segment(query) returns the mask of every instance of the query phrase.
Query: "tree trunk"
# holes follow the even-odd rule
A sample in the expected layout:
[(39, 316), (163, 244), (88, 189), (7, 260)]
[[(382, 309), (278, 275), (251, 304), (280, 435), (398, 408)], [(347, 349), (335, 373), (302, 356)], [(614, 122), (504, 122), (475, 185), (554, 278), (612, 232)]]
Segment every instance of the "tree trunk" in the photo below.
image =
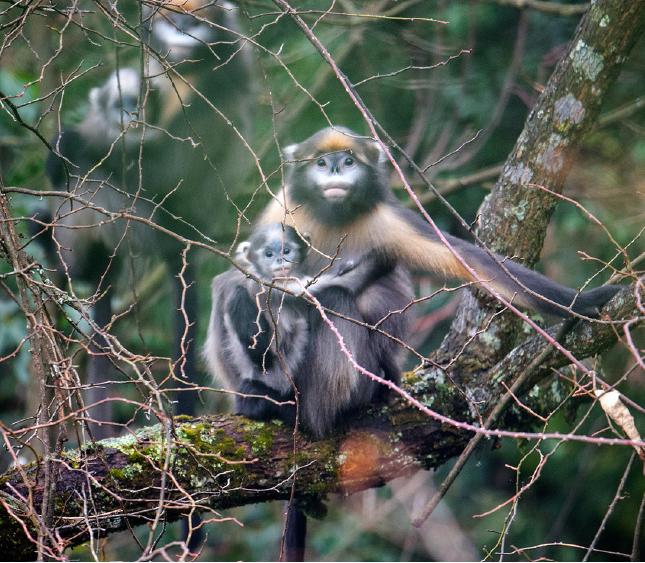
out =
[[(477, 235), (486, 246), (493, 251), (530, 266), (539, 259), (548, 223), (558, 199), (540, 186), (558, 194), (562, 193), (565, 179), (575, 159), (576, 152), (583, 138), (595, 124), (603, 103), (636, 41), (642, 34), (645, 24), (645, 2), (625, 2), (621, 0), (600, 0), (593, 2), (578, 26), (567, 53), (559, 63), (527, 119), (524, 128), (506, 162), (494, 189), (481, 206)], [(497, 301), (482, 292), (465, 292), (450, 332), (442, 346), (442, 357), (450, 360), (468, 342), (468, 349), (461, 362), (469, 377), (461, 380), (466, 384), (480, 371), (489, 367), (501, 359), (512, 346), (521, 323), (514, 314), (493, 316), (501, 308)]]

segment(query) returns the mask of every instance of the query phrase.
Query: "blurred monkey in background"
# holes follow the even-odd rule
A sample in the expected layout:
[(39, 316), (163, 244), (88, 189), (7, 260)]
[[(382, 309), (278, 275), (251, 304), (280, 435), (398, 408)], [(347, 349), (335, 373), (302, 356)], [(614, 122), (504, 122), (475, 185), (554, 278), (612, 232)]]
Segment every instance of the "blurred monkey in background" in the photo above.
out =
[[(141, 128), (137, 126), (142, 77), (131, 67), (114, 71), (103, 84), (90, 90), (86, 115), (77, 127), (64, 128), (52, 143), (58, 155), (50, 153), (46, 163), (46, 173), (53, 187), (61, 191), (68, 191), (71, 197), (51, 199), (48, 213), (40, 218), (53, 225), (46, 236), (45, 246), (50, 262), (58, 268), (59, 283), (86, 284), (88, 292), (96, 294), (91, 316), (98, 330), (94, 332), (90, 329), (91, 338), (87, 369), (85, 402), (91, 404), (107, 399), (106, 389), (99, 384), (110, 378), (112, 367), (105, 351), (107, 343), (102, 333), (112, 318), (112, 302), (110, 289), (117, 281), (121, 272), (126, 235), (132, 241), (146, 235), (141, 225), (121, 220), (111, 220), (93, 206), (110, 211), (127, 211), (135, 214), (144, 212), (147, 204), (132, 190), (127, 189), (135, 162), (131, 158), (143, 141)], [(110, 402), (104, 402), (89, 411), (90, 417), (98, 421), (113, 421)], [(99, 439), (112, 435), (111, 425), (91, 425), (94, 438)]]
[[(133, 68), (119, 68), (101, 85), (89, 91), (87, 114), (77, 126), (63, 128), (52, 142), (57, 154), (49, 154), (46, 170), (52, 186), (110, 212), (126, 211), (148, 218), (177, 233), (192, 238), (209, 237), (224, 239), (238, 212), (233, 202), (244, 183), (245, 166), (250, 167), (242, 139), (250, 135), (255, 79), (249, 50), (241, 31), (238, 9), (230, 2), (180, 1), (142, 9), (144, 47), (149, 56), (144, 78)], [(197, 370), (195, 333), (196, 309), (192, 255), (186, 260), (183, 284), (176, 276), (183, 266), (180, 243), (134, 221), (111, 219), (71, 198), (56, 198), (50, 208), (51, 244), (59, 270), (67, 273), (71, 281), (84, 283), (97, 296), (92, 315), (99, 330), (108, 325), (112, 316), (111, 291), (101, 294), (119, 279), (127, 250), (153, 252), (163, 260), (172, 279), (175, 296), (173, 359), (183, 358), (182, 371), (186, 381), (192, 381)], [(87, 399), (90, 404), (110, 395), (98, 384), (112, 377), (108, 354), (91, 353), (89, 358)], [(194, 413), (193, 393), (181, 392), (177, 411), (187, 414)], [(93, 418), (113, 421), (108, 403), (92, 411)], [(91, 348), (94, 353), (106, 346), (103, 337), (94, 335)], [(109, 425), (95, 428), (98, 439), (110, 434)]]

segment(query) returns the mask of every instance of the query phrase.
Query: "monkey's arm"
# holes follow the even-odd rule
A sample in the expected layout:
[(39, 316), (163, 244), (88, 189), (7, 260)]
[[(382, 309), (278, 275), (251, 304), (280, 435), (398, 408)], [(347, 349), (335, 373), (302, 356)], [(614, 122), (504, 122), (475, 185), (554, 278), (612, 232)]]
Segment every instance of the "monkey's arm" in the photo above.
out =
[(481, 283), (485, 289), (494, 290), (513, 303), (551, 315), (562, 317), (570, 316), (571, 312), (590, 317), (598, 316), (600, 308), (620, 290), (619, 286), (602, 286), (589, 291), (580, 292), (559, 284), (539, 273), (501, 256), (489, 253), (476, 245), (444, 233), (445, 238), (453, 248), (476, 273), (478, 279), (474, 278), (448, 248), (439, 239), (432, 227), (419, 214), (402, 207), (397, 207), (397, 215), (401, 228), (393, 233), (391, 245), (397, 255), (404, 257), (409, 266), (422, 270), (442, 273), (447, 276)]
[(273, 364), (273, 355), (270, 351), (271, 335), (270, 328), (264, 314), (260, 313), (257, 306), (244, 286), (238, 286), (229, 300), (227, 312), (231, 322), (232, 327), (248, 356), (260, 371), (271, 368)]
[(342, 288), (355, 295), (361, 294), (366, 288), (377, 280), (390, 273), (396, 265), (396, 261), (385, 253), (377, 249), (373, 249), (356, 259), (343, 260), (329, 271), (321, 275), (311, 287), (311, 292), (315, 295), (330, 287)]

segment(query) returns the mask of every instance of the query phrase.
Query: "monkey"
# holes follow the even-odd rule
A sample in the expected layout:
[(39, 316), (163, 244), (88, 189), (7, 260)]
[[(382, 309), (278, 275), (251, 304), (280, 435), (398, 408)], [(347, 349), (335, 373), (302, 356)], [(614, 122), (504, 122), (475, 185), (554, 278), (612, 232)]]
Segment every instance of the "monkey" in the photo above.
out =
[[(138, 71), (125, 67), (111, 73), (105, 82), (89, 91), (87, 111), (84, 118), (77, 126), (64, 128), (51, 142), (58, 154), (50, 153), (45, 164), (46, 175), (54, 188), (69, 192), (70, 197), (50, 198), (48, 211), (38, 211), (38, 220), (51, 225), (41, 237), (48, 261), (57, 271), (58, 284), (64, 285), (66, 275), (71, 281), (85, 283), (98, 294), (116, 283), (121, 272), (122, 254), (119, 249), (126, 235), (132, 240), (146, 239), (147, 232), (138, 224), (107, 220), (105, 215), (74, 199), (76, 197), (109, 211), (126, 210), (133, 213), (142, 213), (149, 208), (143, 200), (126, 191), (124, 177), (128, 172), (123, 166), (134, 168), (129, 153), (139, 148), (141, 128), (137, 125), (141, 78)], [(98, 384), (109, 378), (112, 367), (107, 357), (100, 351), (108, 344), (100, 333), (109, 323), (112, 317), (111, 296), (110, 292), (97, 300), (92, 310), (92, 318), (99, 331), (91, 336), (90, 354), (88, 359), (86, 401), (90, 404), (106, 399), (106, 390)], [(93, 419), (110, 422), (113, 418), (110, 402), (104, 402), (89, 410)], [(92, 424), (93, 436), (98, 439), (110, 436), (112, 431), (108, 424)]]
[[(257, 221), (258, 225), (281, 222), (310, 235), (312, 250), (308, 255), (306, 267), (312, 271), (321, 267), (340, 250), (341, 257), (350, 259), (367, 252), (376, 252), (390, 259), (394, 267), (353, 296), (357, 315), (369, 324), (381, 322), (379, 326), (394, 340), (373, 332), (366, 335), (377, 373), (398, 384), (400, 379), (400, 360), (394, 338), (406, 342), (410, 326), (409, 305), (413, 298), (409, 270), (414, 269), (475, 282), (520, 306), (561, 317), (573, 314), (596, 317), (600, 307), (618, 291), (617, 286), (604, 286), (581, 293), (556, 283), (544, 276), (504, 257), (490, 253), (476, 245), (447, 234), (442, 234), (454, 252), (443, 243), (436, 232), (419, 215), (403, 206), (395, 197), (389, 185), (385, 153), (376, 141), (359, 136), (345, 127), (330, 127), (321, 130), (302, 142), (284, 147), (283, 157), (286, 167), (284, 188), (276, 195)], [(364, 405), (364, 396), (354, 394), (342, 400), (336, 392), (324, 394), (327, 368), (321, 357), (313, 356), (307, 363), (311, 373), (302, 390), (303, 401), (324, 402), (326, 409), (342, 413)], [(285, 531), (285, 556), (288, 561), (303, 560), (306, 534), (306, 516), (296, 503), (288, 507)], [(454, 253), (462, 257), (476, 275), (463, 265)], [(326, 433), (334, 429), (334, 424), (323, 426)], [(305, 405), (305, 412), (314, 408)]]
[[(333, 392), (337, 397), (344, 393), (345, 401), (369, 403), (375, 397), (371, 385), (359, 385), (362, 380), (344, 357), (335, 350), (335, 339), (312, 306), (298, 296), (307, 292), (315, 297), (321, 305), (349, 316), (357, 314), (353, 296), (362, 292), (366, 286), (388, 272), (392, 265), (375, 253), (368, 253), (356, 261), (345, 261), (318, 276), (308, 278), (302, 268), (308, 250), (306, 238), (302, 240), (293, 228), (278, 223), (264, 226), (254, 231), (251, 237), (238, 245), (235, 260), (239, 266), (263, 282), (275, 282), (275, 288), (264, 287), (241, 271), (234, 268), (215, 277), (212, 284), (212, 307), (207, 337), (202, 353), (211, 374), (223, 381), (225, 387), (235, 392), (235, 413), (259, 420), (278, 419), (292, 425), (296, 419), (294, 401), (294, 386), (300, 393), (300, 419), (305, 430), (318, 439), (329, 433), (336, 425), (341, 408), (337, 408), (338, 399), (332, 403), (335, 409), (329, 410), (321, 405), (320, 396), (310, 397), (311, 392)], [(368, 331), (346, 320), (334, 320), (335, 327), (339, 330), (352, 353), (372, 369), (377, 369), (370, 349)], [(309, 378), (317, 376), (309, 370), (312, 363), (317, 366), (324, 366), (326, 384), (310, 385)], [(295, 296), (282, 292), (280, 288), (290, 290)]]
[[(235, 413), (255, 419), (268, 420), (275, 418), (288, 422), (295, 420), (294, 408), (258, 398), (265, 395), (281, 404), (292, 400), (293, 393), (289, 374), (295, 370), (302, 358), (308, 330), (305, 317), (296, 305), (280, 301), (286, 294), (262, 286), (239, 270), (234, 268), (215, 277), (212, 284), (212, 306), (208, 332), (203, 354), (211, 375), (223, 381), (225, 387), (238, 393), (235, 397)], [(306, 248), (293, 229), (282, 230), (270, 225), (253, 234), (251, 238), (237, 246), (235, 261), (262, 281), (271, 282), (278, 276), (283, 282), (290, 276), (299, 275)], [(275, 331), (271, 330), (272, 315), (275, 315)], [(279, 364), (282, 358), (285, 365), (285, 374)]]
[[(360, 136), (345, 127), (331, 127), (319, 131), (303, 142), (285, 147), (284, 154), (287, 167), (284, 191), (278, 194), (262, 215), (259, 223), (283, 221), (311, 234), (312, 246), (322, 253), (331, 253), (343, 239), (343, 253), (350, 255), (375, 248), (409, 268), (474, 282), (519, 306), (559, 317), (578, 315), (596, 318), (600, 309), (620, 288), (610, 285), (582, 292), (562, 286), (543, 275), (502, 256), (491, 253), (469, 242), (444, 233), (444, 237), (455, 253), (443, 243), (433, 228), (416, 213), (404, 207), (394, 196), (387, 179), (385, 154), (377, 142)], [(456, 252), (475, 273), (471, 273), (455, 255)]]
[[(132, 148), (140, 143), (133, 124), (136, 118), (141, 80), (138, 72), (130, 68), (122, 68), (112, 73), (102, 85), (91, 89), (88, 96), (88, 108), (84, 119), (78, 126), (63, 129), (52, 143), (60, 155), (49, 153), (45, 168), (50, 183), (54, 186), (110, 211), (132, 208), (135, 199), (124, 191), (120, 175), (124, 156), (122, 140), (126, 147)], [(51, 211), (55, 218), (54, 235), (59, 244), (62, 259), (72, 277), (97, 283), (105, 271), (106, 261), (123, 235), (125, 224), (113, 221), (105, 221), (105, 215), (93, 210), (71, 198), (61, 200), (56, 199), (52, 201)], [(81, 226), (89, 227), (78, 231)]]
[[(254, 119), (260, 110), (255, 102), (259, 77), (249, 43), (244, 40), (243, 11), (235, 3), (219, 0), (172, 0), (163, 4), (143, 5), (142, 34), (150, 53), (146, 74), (152, 89), (161, 100), (158, 119), (155, 124), (161, 132), (151, 148), (153, 154), (144, 170), (144, 185), (157, 201), (163, 200), (164, 212), (155, 214), (156, 222), (174, 233), (191, 239), (224, 241), (231, 238), (230, 226), (232, 218), (238, 215), (243, 191), (248, 184), (244, 179), (252, 173), (247, 143), (251, 143)], [(169, 237), (157, 236), (154, 247), (170, 271), (177, 272), (183, 268), (186, 287), (181, 287), (174, 275), (175, 310), (184, 309), (189, 322), (187, 327), (181, 310), (175, 317), (173, 359), (185, 354), (182, 362), (188, 380), (195, 381), (199, 376), (198, 356), (196, 348), (199, 304), (193, 262), (205, 258), (198, 248), (191, 249), (192, 260), (183, 267), (180, 243)], [(197, 394), (189, 388), (178, 393), (177, 413), (195, 415)], [(182, 336), (188, 344), (180, 347)]]

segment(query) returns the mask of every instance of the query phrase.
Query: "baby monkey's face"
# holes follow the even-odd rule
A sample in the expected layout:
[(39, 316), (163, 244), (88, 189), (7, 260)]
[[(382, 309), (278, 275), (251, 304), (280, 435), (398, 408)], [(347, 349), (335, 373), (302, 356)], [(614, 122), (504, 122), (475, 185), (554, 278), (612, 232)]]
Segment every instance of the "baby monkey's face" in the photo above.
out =
[(275, 278), (281, 278), (300, 275), (302, 265), (308, 249), (306, 244), (308, 240), (305, 234), (302, 239), (292, 227), (275, 223), (257, 229), (248, 240), (241, 242), (237, 247), (235, 261), (242, 267), (247, 267), (259, 277), (269, 281)]
[(262, 277), (269, 279), (280, 277), (287, 277), (295, 274), (298, 270), (301, 259), (300, 245), (281, 238), (269, 241), (254, 252), (253, 259)]

